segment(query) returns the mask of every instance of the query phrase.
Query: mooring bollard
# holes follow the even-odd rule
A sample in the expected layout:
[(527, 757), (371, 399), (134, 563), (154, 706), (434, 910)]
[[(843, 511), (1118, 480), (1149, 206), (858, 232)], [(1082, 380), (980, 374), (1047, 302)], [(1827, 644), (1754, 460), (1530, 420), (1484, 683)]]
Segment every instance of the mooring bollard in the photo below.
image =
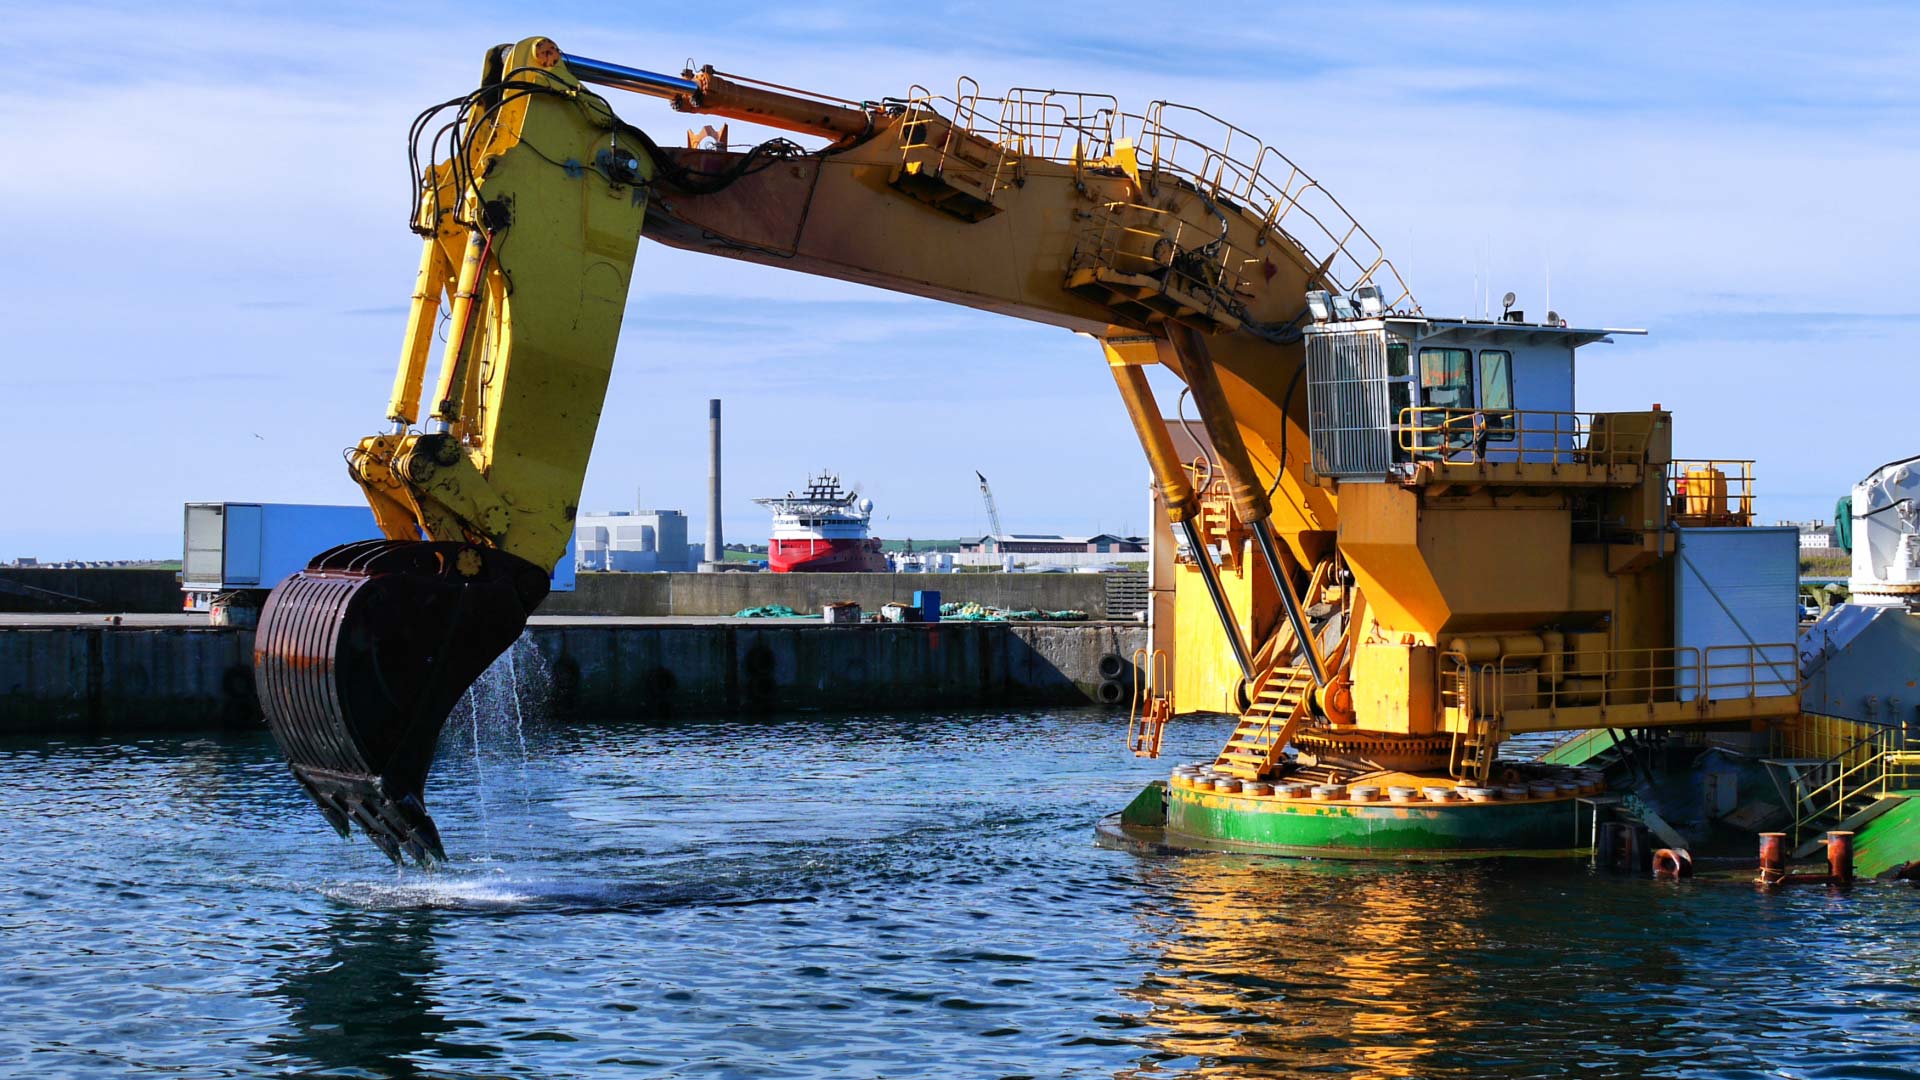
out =
[(1611, 871), (1618, 870), (1622, 855), (1622, 823), (1612, 822), (1601, 822), (1595, 840), (1595, 863), (1601, 869)]
[(1786, 834), (1777, 832), (1759, 834), (1759, 883), (1770, 886), (1784, 884), (1787, 878)]
[(1649, 873), (1652, 865), (1651, 831), (1642, 824), (1626, 823), (1626, 841), (1624, 845), (1625, 861), (1624, 869), (1629, 873), (1637, 875)]
[(1833, 884), (1850, 885), (1854, 882), (1853, 849), (1854, 834), (1849, 831), (1829, 831), (1826, 837), (1827, 854), (1830, 878)]

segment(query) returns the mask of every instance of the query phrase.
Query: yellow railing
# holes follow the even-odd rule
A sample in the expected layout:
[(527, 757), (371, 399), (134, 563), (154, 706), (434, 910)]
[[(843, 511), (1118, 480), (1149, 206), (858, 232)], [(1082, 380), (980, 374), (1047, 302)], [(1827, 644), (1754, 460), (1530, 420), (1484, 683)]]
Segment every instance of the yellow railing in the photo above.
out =
[(1876, 724), (1814, 714), (1802, 714), (1795, 723), (1781, 727), (1775, 734), (1775, 753), (1779, 757), (1799, 762), (1820, 762), (1794, 776), (1795, 788), (1803, 782), (1812, 785), (1789, 793), (1795, 798), (1793, 840), (1797, 846), (1803, 833), (1832, 827), (1859, 809), (1862, 795), (1875, 798), (1898, 791), (1912, 790), (1920, 781), (1920, 737), (1912, 736), (1904, 725)]
[[(1408, 288), (1379, 245), (1329, 192), (1290, 159), (1247, 132), (1203, 110), (1158, 100), (1140, 117), (1119, 117), (1122, 126), (1137, 121), (1142, 172), (1183, 179), (1211, 196), (1247, 208), (1271, 230), (1289, 238), (1320, 261), (1320, 275), (1337, 291), (1349, 292), (1363, 283), (1378, 285), (1387, 309), (1418, 308)], [(1196, 139), (1175, 129), (1175, 123), (1190, 131), (1198, 129), (1204, 136)]]
[(1227, 313), (1238, 319), (1244, 297), (1253, 293), (1253, 279), (1241, 269), (1259, 267), (1261, 262), (1243, 255), (1224, 239), (1225, 229), (1220, 224), (1198, 225), (1164, 209), (1131, 202), (1107, 202), (1090, 211), (1079, 242), (1077, 256), (1122, 273), (1150, 276), (1195, 298), (1204, 314)]
[(1753, 459), (1686, 459), (1670, 462), (1668, 475), (1669, 511), (1673, 522), (1683, 526), (1747, 526), (1752, 524), (1754, 487)]
[[(1773, 732), (1772, 751), (1775, 757), (1803, 760), (1835, 760), (1858, 748), (1861, 741), (1873, 734), (1878, 726), (1845, 718), (1805, 712), (1793, 723), (1780, 726)], [(1853, 764), (1867, 756), (1861, 752), (1846, 764)]]
[(915, 86), (904, 105), (904, 114), (898, 128), (903, 158), (912, 159), (924, 151), (927, 171), (951, 182), (957, 180), (977, 188), (980, 196), (990, 202), (1000, 189), (1018, 181), (1024, 141), (995, 137), (990, 125), (984, 124), (978, 114), (978, 95), (965, 93), (966, 87), (975, 85), (971, 79), (962, 77), (960, 99), (934, 98), (926, 88)]
[(1488, 661), (1470, 661), (1462, 653), (1450, 652), (1442, 656), (1439, 691), (1443, 704), (1457, 708), (1462, 716), (1502, 716), (1519, 711), (1555, 711), (1577, 707), (1616, 709), (1665, 705), (1690, 706), (1706, 712), (1710, 703), (1739, 699), (1789, 697), (1798, 694), (1799, 680), (1796, 645), (1786, 642), (1751, 645), (1610, 650), (1597, 652), (1516, 652)]
[(1129, 748), (1136, 757), (1159, 758), (1166, 724), (1174, 714), (1169, 657), (1164, 649), (1136, 648), (1132, 658), (1133, 676), (1133, 690), (1127, 739)]
[(1453, 466), (1474, 466), (1487, 463), (1512, 462), (1586, 466), (1606, 468), (1645, 465), (1649, 443), (1648, 427), (1625, 424), (1622, 418), (1643, 415), (1539, 410), (1506, 410), (1415, 406), (1402, 409), (1396, 421), (1398, 448), (1411, 459)]
[(1797, 642), (1710, 646), (1705, 649), (1700, 660), (1702, 694), (1711, 700), (1759, 696), (1779, 697), (1798, 693), (1800, 685), (1799, 655)]
[[(947, 169), (957, 152), (959, 138), (972, 137), (1002, 151), (990, 166), (967, 163), (983, 173), (988, 196), (1018, 179), (1021, 160), (1030, 159), (1087, 167), (1112, 159), (1125, 142), (1134, 148), (1143, 184), (1153, 188), (1164, 182), (1185, 184), (1216, 203), (1216, 210), (1236, 210), (1310, 255), (1315, 264), (1315, 278), (1341, 293), (1369, 283), (1378, 286), (1389, 310), (1418, 310), (1417, 302), (1382, 248), (1343, 206), (1299, 166), (1249, 133), (1201, 110), (1162, 101), (1151, 103), (1143, 114), (1124, 113), (1111, 95), (1015, 88), (1000, 96), (982, 95), (973, 79), (962, 78), (953, 97), (938, 97), (918, 85), (897, 106), (905, 110), (902, 126), (903, 148), (928, 148), (938, 139), (937, 168)], [(1250, 267), (1265, 261), (1262, 252), (1239, 255)], [(1197, 139), (1175, 129), (1174, 123), (1206, 134)]]

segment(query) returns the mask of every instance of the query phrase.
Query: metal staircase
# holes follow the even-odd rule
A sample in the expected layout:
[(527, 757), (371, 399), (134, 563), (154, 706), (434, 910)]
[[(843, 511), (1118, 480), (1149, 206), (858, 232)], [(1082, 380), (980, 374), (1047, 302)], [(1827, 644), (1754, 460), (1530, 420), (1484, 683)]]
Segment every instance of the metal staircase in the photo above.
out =
[(1502, 739), (1498, 716), (1484, 713), (1475, 713), (1468, 719), (1468, 732), (1455, 738), (1451, 774), (1456, 780), (1469, 781), (1482, 786), (1487, 783)]
[[(1762, 759), (1780, 796), (1793, 815), (1792, 839), (1797, 846), (1795, 858), (1814, 850), (1825, 831), (1832, 829), (1856, 830), (1905, 799), (1904, 793), (1920, 788), (1920, 751), (1911, 748), (1906, 726), (1855, 722), (1851, 728), (1861, 734), (1829, 758), (1777, 757)], [(1802, 842), (1810, 834), (1814, 839)]]
[[(1257, 780), (1273, 775), (1281, 764), (1283, 752), (1297, 731), (1312, 718), (1314, 679), (1309, 669), (1295, 662), (1301, 643), (1295, 639), (1290, 623), (1283, 621), (1255, 658), (1261, 674), (1248, 692), (1249, 704), (1214, 764), (1222, 773), (1243, 780)], [(1323, 603), (1332, 577), (1333, 559), (1325, 559), (1315, 566), (1303, 602), (1309, 608)]]
[(1216, 760), (1216, 767), (1224, 774), (1245, 780), (1257, 780), (1271, 774), (1296, 730), (1311, 714), (1310, 703), (1313, 678), (1304, 667), (1270, 667), (1256, 688), (1254, 699)]
[(1221, 569), (1230, 571), (1238, 569), (1247, 531), (1240, 523), (1233, 509), (1224, 480), (1201, 480), (1201, 475), (1212, 470), (1195, 468), (1196, 490), (1200, 493), (1198, 523), (1199, 529), (1208, 547), (1219, 553)]
[(1655, 762), (1667, 738), (1666, 733), (1656, 730), (1635, 731), (1628, 729), (1595, 728), (1576, 732), (1559, 741), (1539, 756), (1541, 760), (1560, 765), (1581, 766), (1608, 772), (1619, 770), (1652, 782)]

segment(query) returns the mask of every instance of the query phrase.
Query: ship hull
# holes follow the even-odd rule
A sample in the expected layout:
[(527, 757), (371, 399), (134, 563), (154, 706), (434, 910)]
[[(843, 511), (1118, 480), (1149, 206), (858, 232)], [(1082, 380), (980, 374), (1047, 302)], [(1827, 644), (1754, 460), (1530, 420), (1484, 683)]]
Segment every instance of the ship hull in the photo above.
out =
[(772, 540), (769, 552), (769, 567), (772, 572), (886, 572), (887, 565), (879, 540), (870, 538), (857, 540), (819, 539)]

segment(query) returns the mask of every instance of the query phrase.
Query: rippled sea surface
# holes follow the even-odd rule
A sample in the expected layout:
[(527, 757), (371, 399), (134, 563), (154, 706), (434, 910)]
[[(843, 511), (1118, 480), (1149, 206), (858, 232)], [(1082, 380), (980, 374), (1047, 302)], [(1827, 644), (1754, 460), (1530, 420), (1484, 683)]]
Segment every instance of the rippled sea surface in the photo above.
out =
[(665, 725), (517, 726), (492, 714), (450, 725), (430, 796), (455, 863), (442, 873), (396, 872), (365, 841), (339, 842), (291, 783), (266, 736), (0, 743), (0, 1074), (54, 1077), (134, 1075), (907, 1077), (1676, 1076), (1874, 1077), (1920, 1072), (1920, 892), (1886, 885), (1765, 895), (1729, 880), (1670, 884), (1606, 878), (1563, 863), (1340, 864), (1239, 857), (1147, 857), (1095, 848), (1091, 826), (1172, 763), (1211, 753), (1224, 733), (1216, 723), (1184, 722), (1170, 734), (1167, 761), (1135, 761), (1120, 748), (1125, 720), (1097, 710), (842, 717), (802, 715)]

